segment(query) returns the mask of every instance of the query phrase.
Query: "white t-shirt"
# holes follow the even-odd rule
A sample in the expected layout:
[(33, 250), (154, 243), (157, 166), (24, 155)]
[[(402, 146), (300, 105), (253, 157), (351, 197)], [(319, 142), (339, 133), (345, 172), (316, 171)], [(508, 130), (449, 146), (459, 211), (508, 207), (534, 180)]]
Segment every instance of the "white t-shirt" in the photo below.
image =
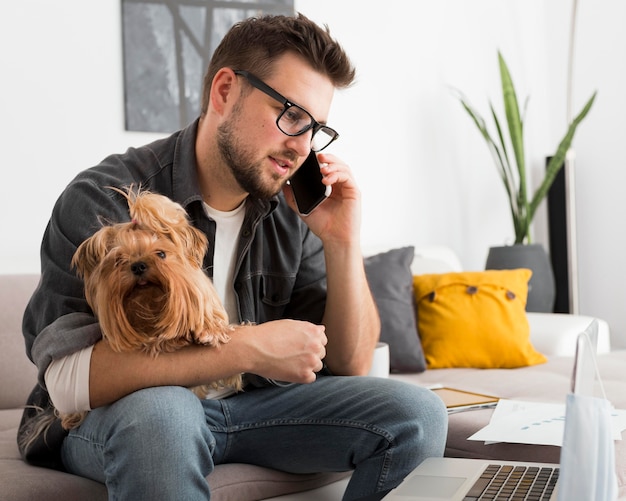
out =
[(237, 244), (245, 213), (245, 202), (234, 210), (227, 212), (219, 211), (206, 204), (204, 206), (207, 215), (216, 222), (216, 231), (214, 255), (213, 283), (221, 300), (228, 314), (230, 323), (240, 323), (239, 315), (233, 287), (233, 276), (236, 263)]
[[(226, 212), (216, 210), (204, 203), (204, 207), (208, 216), (216, 222), (216, 236), (215, 240), (213, 284), (226, 309), (230, 323), (239, 323), (239, 315), (233, 287), (232, 288), (238, 238), (245, 215), (245, 202), (232, 211)], [(89, 387), (89, 378), (90, 362), (93, 345), (62, 358), (52, 361), (46, 371), (44, 378), (51, 399), (57, 409), (63, 413), (67, 413), (90, 410)], [(207, 398), (223, 398), (233, 393), (231, 389), (213, 390)]]

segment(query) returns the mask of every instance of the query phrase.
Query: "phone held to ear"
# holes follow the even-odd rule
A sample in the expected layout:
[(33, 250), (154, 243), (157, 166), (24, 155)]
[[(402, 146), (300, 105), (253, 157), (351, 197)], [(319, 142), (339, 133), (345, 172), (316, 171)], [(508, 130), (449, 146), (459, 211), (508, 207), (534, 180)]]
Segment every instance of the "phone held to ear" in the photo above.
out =
[(327, 186), (322, 183), (323, 176), (322, 176), (315, 152), (311, 151), (309, 155), (301, 166), (290, 179), (290, 183), (299, 213), (304, 216), (308, 215), (330, 195), (332, 190), (331, 186)]

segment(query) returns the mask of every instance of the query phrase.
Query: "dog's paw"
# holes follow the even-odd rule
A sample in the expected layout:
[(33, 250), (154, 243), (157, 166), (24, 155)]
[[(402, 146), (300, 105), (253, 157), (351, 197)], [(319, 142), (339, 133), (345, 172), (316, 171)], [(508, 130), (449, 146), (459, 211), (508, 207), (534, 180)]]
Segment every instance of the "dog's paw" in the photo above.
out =
[(79, 412), (67, 414), (60, 414), (61, 420), (61, 424), (64, 429), (68, 431), (81, 425), (87, 415), (87, 411), (82, 411), (84, 412)]
[(232, 388), (237, 392), (243, 391), (243, 377), (242, 373), (237, 375), (233, 376), (224, 380), (223, 379), (223, 384), (228, 387)]
[(199, 385), (201, 386), (197, 386), (189, 388), (197, 397), (201, 399), (205, 399), (209, 393), (211, 389), (211, 385)]
[(227, 388), (231, 388), (238, 392), (243, 391), (243, 376), (240, 374), (234, 376), (207, 384), (189, 388), (199, 399), (205, 399), (211, 390), (222, 390)]
[(229, 342), (231, 338), (230, 335), (233, 331), (234, 327), (222, 324), (212, 324), (203, 331), (199, 333), (194, 333), (194, 343), (215, 347)]

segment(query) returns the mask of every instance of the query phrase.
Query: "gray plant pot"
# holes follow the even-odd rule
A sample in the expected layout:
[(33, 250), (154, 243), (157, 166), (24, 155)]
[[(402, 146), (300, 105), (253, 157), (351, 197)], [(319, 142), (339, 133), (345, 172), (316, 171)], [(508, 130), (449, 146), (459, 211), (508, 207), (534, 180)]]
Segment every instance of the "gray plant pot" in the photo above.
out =
[(549, 256), (541, 244), (517, 244), (509, 246), (490, 247), (485, 267), (487, 269), (505, 269), (528, 268), (533, 272), (530, 280), (526, 311), (549, 313), (553, 312), (556, 292), (554, 275)]

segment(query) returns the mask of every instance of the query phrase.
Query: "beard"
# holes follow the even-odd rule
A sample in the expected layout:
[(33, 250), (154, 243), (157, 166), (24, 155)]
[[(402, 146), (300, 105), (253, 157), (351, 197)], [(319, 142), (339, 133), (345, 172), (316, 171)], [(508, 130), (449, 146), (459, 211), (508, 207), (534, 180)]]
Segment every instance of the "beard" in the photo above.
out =
[[(272, 198), (280, 192), (285, 182), (278, 173), (272, 173), (268, 182), (263, 175), (262, 161), (255, 160), (255, 152), (243, 145), (236, 134), (241, 108), (237, 105), (229, 119), (220, 126), (217, 131), (217, 145), (224, 162), (241, 188), (254, 198), (266, 200)], [(282, 157), (292, 158), (294, 153), (281, 153)]]

